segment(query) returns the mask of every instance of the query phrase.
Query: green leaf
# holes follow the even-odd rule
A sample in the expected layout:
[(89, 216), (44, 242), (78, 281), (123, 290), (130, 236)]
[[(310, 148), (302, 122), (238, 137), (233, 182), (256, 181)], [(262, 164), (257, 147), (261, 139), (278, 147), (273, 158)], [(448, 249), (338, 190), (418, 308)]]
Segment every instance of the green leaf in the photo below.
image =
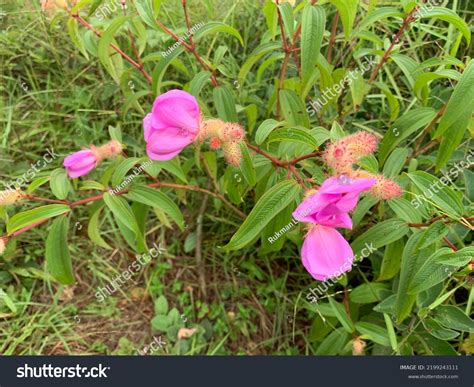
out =
[(198, 97), (201, 91), (204, 86), (209, 80), (212, 74), (208, 71), (202, 71), (195, 75), (195, 76), (191, 81), (188, 89), (189, 93), (196, 97)]
[(390, 294), (389, 288), (386, 284), (372, 283), (366, 283), (358, 286), (352, 290), (349, 297), (351, 302), (361, 304), (365, 304), (379, 302), (387, 296), (387, 294)]
[[(440, 146), (437, 153), (436, 164), (436, 172), (439, 172), (442, 167), (446, 165), (455, 151), (459, 146), (467, 130), (471, 116), (471, 111), (467, 110), (461, 115), (458, 118), (446, 131), (442, 136)], [(474, 89), (474, 82), (472, 86)]]
[(112, 176), (111, 180), (111, 184), (115, 187), (120, 185), (125, 182), (124, 181), (125, 177), (129, 171), (131, 169), (137, 164), (139, 163), (141, 159), (137, 157), (132, 157), (130, 158), (126, 158), (119, 162)]
[(154, 167), (161, 168), (167, 171), (175, 176), (182, 181), (186, 183), (188, 182), (187, 178), (183, 169), (179, 162), (179, 158), (173, 158), (173, 159), (165, 161), (154, 161), (153, 164)]
[(348, 41), (351, 34), (357, 11), (359, 0), (330, 0), (331, 3), (335, 5), (339, 12), (343, 26), (345, 34), (346, 41)]
[(79, 32), (78, 23), (76, 19), (72, 17), (68, 19), (67, 26), (69, 35), (73, 43), (79, 50), (86, 59), (89, 60), (89, 56), (87, 51), (85, 47), (84, 41), (81, 34)]
[(453, 252), (450, 248), (444, 247), (432, 254), (414, 274), (413, 278), (407, 291), (410, 294), (417, 294), (434, 286), (451, 276), (456, 269), (466, 266), (470, 261), (474, 253), (474, 247), (468, 247), (455, 252)]
[(381, 22), (384, 23), (384, 19), (391, 17), (402, 18), (406, 15), (397, 8), (395, 7), (382, 7), (367, 15), (368, 16), (359, 24), (358, 29), (360, 31), (368, 30), (368, 27), (377, 22)]
[(145, 23), (150, 27), (161, 31), (158, 26), (155, 19), (158, 12), (161, 1), (151, 0), (135, 0), (133, 3), (137, 9), (138, 13), (140, 17), (143, 21)]
[(134, 214), (130, 206), (124, 198), (112, 195), (107, 191), (103, 196), (103, 200), (114, 216), (114, 218), (129, 230), (133, 232), (137, 239), (141, 234)]
[(265, 43), (260, 45), (249, 55), (244, 63), (241, 67), (238, 76), (238, 82), (243, 85), (248, 74), (255, 63), (265, 55), (281, 48), (281, 42), (271, 42), (269, 43)]
[(474, 108), (473, 100), (474, 102), (474, 66), (473, 61), (470, 61), (469, 65), (467, 66), (454, 90), (448, 103), (445, 111), (438, 125), (434, 138), (438, 138), (452, 125), (461, 117), (465, 117), (468, 113), (465, 112), (472, 112)]
[(433, 108), (422, 107), (424, 108), (416, 108), (403, 115), (394, 122), (391, 127), (385, 134), (380, 144), (379, 159), (381, 165), (383, 165), (387, 157), (392, 150), (395, 149), (399, 143), (424, 127), (435, 117), (436, 113)]
[(29, 210), (16, 214), (11, 218), (7, 224), (7, 231), (8, 235), (11, 235), (17, 231), (25, 227), (29, 226), (47, 219), (55, 217), (70, 211), (71, 210), (69, 206), (61, 204), (52, 204)]
[(420, 212), (418, 209), (414, 208), (412, 204), (407, 200), (403, 198), (396, 198), (388, 201), (387, 202), (389, 206), (395, 213), (399, 218), (409, 223), (422, 223), (422, 217)]
[(104, 206), (100, 206), (91, 216), (89, 222), (87, 231), (88, 235), (92, 242), (105, 249), (110, 250), (113, 248), (105, 242), (106, 241), (101, 237), (99, 228), (99, 224), (100, 216)]
[(355, 325), (356, 330), (369, 339), (376, 343), (387, 347), (391, 345), (386, 329), (372, 323), (366, 322), (357, 322)]
[(255, 186), (257, 182), (257, 178), (255, 169), (253, 164), (252, 159), (247, 146), (245, 142), (242, 142), (240, 145), (243, 157), (242, 161), (240, 164), (240, 168), (243, 176), (250, 188), (251, 187)]
[(423, 198), (427, 198), (431, 202), (448, 215), (454, 218), (458, 218), (462, 216), (464, 209), (462, 202), (458, 195), (449, 187), (443, 184), (440, 180), (426, 172), (422, 171), (416, 171), (412, 173), (409, 173), (408, 176), (423, 194)]
[(62, 168), (59, 168), (54, 170), (51, 174), (50, 187), (52, 192), (58, 199), (63, 200), (67, 197), (71, 189), (70, 179), (68, 179), (66, 170)]
[(383, 170), (383, 175), (387, 177), (397, 177), (405, 164), (409, 152), (407, 148), (396, 148), (390, 155), (385, 163)]
[(42, 176), (44, 177), (40, 177), (32, 181), (29, 185), (27, 189), (27, 193), (30, 194), (36, 190), (38, 188), (50, 180), (50, 176)]
[(433, 336), (441, 340), (447, 341), (451, 340), (459, 336), (459, 333), (453, 330), (444, 328), (443, 326), (434, 319), (430, 317), (428, 317), (422, 320), (423, 325), (428, 332)]
[(231, 250), (241, 249), (251, 243), (261, 232), (264, 228), (273, 218), (296, 198), (300, 191), (300, 187), (294, 180), (286, 180), (276, 184), (271, 188), (262, 196), (231, 240), (224, 248)]
[(466, 40), (468, 45), (469, 45), (471, 37), (470, 29), (468, 24), (457, 14), (452, 10), (445, 7), (432, 7), (429, 9), (425, 8), (422, 12), (420, 10), (419, 14), (421, 18), (437, 18), (446, 21), (456, 27), (462, 34)]
[(434, 314), (435, 312), (435, 319), (440, 323), (446, 327), (449, 328), (463, 331), (474, 332), (474, 321), (469, 317), (460, 309), (457, 307), (449, 305), (444, 305), (436, 308)]
[(302, 28), (301, 33), (301, 70), (304, 84), (306, 83), (315, 69), (318, 58), (325, 29), (326, 19), (325, 11), (322, 6), (317, 6), (307, 5), (303, 11), (301, 24)]
[(121, 16), (114, 19), (103, 33), (101, 38), (99, 39), (98, 48), (98, 56), (100, 61), (112, 77), (117, 82), (115, 83), (120, 84), (120, 78), (121, 74), (117, 73), (117, 63), (114, 63), (111, 58), (111, 55), (116, 57), (117, 59), (121, 61), (121, 57), (110, 47), (114, 40), (114, 36), (123, 24), (129, 20), (130, 20), (130, 16)]
[(366, 246), (370, 246), (374, 249), (378, 249), (395, 241), (401, 238), (409, 232), (409, 227), (405, 221), (398, 219), (390, 219), (375, 225), (354, 240), (351, 245), (355, 254), (359, 257), (361, 257), (361, 252)]
[(288, 124), (292, 126), (302, 126), (306, 128), (310, 127), (309, 117), (308, 116), (303, 102), (294, 91), (290, 90), (286, 90), (282, 89), (284, 90), (280, 90), (280, 99), (282, 112), (285, 119)]
[(322, 343), (319, 346), (315, 354), (319, 356), (323, 355), (330, 356), (338, 355), (342, 351), (349, 339), (349, 334), (342, 328), (338, 328), (326, 337)]
[(54, 220), (46, 241), (46, 249), (45, 253), (48, 270), (55, 279), (62, 284), (69, 285), (73, 284), (75, 281), (72, 266), (71, 258), (69, 254), (67, 242), (67, 236), (69, 221), (68, 216), (61, 216)]
[(404, 239), (400, 239), (387, 245), (385, 249), (379, 276), (377, 281), (383, 281), (388, 280), (394, 277), (399, 272), (401, 263), (401, 257), (403, 252), (404, 246)]
[(288, 37), (292, 37), (294, 32), (294, 25), (293, 8), (291, 4), (287, 2), (281, 4), (279, 4), (278, 7), (283, 21), (286, 34)]
[(159, 60), (156, 64), (152, 74), (152, 85), (151, 90), (157, 95), (161, 94), (162, 81), (165, 74), (169, 66), (184, 50), (182, 46), (179, 46), (166, 56), (164, 52), (160, 55), (155, 54), (151, 54), (144, 58), (143, 61), (145, 63), (153, 60), (154, 64), (159, 57)]
[(392, 321), (387, 313), (383, 313), (384, 317), (384, 319), (389, 337), (391, 347), (393, 351), (397, 351), (398, 347), (398, 345), (394, 328)]
[(261, 145), (266, 139), (273, 130), (280, 126), (284, 125), (284, 122), (280, 122), (273, 119), (268, 119), (261, 123), (256, 132), (255, 136), (255, 140), (257, 144), (257, 145)]
[(341, 303), (336, 302), (332, 297), (329, 297), (329, 303), (334, 312), (335, 315), (345, 330), (349, 333), (355, 332), (354, 331), (354, 326), (346, 311), (344, 307)]
[(226, 86), (215, 87), (213, 93), (213, 97), (214, 103), (218, 113), (219, 118), (223, 119), (224, 121), (231, 122), (238, 122), (238, 118), (237, 114), (235, 101), (234, 96), (231, 90)]
[(447, 78), (450, 79), (459, 80), (460, 76), (459, 72), (449, 69), (447, 70), (439, 70), (435, 72), (431, 72), (421, 73), (416, 77), (414, 85), (414, 91), (418, 98), (422, 99), (422, 90), (426, 87), (428, 83), (436, 79), (443, 79)]
[(423, 255), (419, 253), (416, 247), (424, 233), (422, 232), (415, 232), (408, 240), (405, 246), (401, 260), (401, 267), (400, 276), (396, 298), (395, 307), (395, 312), (398, 323), (401, 323), (410, 313), (416, 299), (416, 296), (407, 294), (407, 290), (416, 267), (419, 265), (419, 261), (423, 260)]
[(174, 201), (170, 199), (167, 195), (155, 189), (147, 187), (141, 186), (137, 186), (132, 188), (125, 196), (129, 199), (133, 201), (145, 204), (152, 207), (160, 209), (170, 216), (176, 223), (181, 230), (184, 230), (184, 219), (181, 211)]
[(194, 35), (194, 40), (196, 41), (206, 35), (210, 33), (215, 33), (222, 32), (233, 36), (238, 39), (242, 46), (244, 45), (243, 39), (240, 33), (234, 28), (226, 24), (221, 22), (217, 22), (213, 21), (214, 22), (207, 22), (203, 27), (199, 28)]
[(306, 128), (283, 128), (272, 131), (268, 140), (269, 143), (277, 141), (290, 142), (294, 142), (299, 143), (304, 145), (308, 145), (314, 149), (318, 149), (318, 144), (316, 140), (310, 133)]
[(168, 302), (165, 296), (162, 295), (155, 300), (154, 307), (154, 311), (156, 315), (164, 315), (168, 314), (169, 308)]

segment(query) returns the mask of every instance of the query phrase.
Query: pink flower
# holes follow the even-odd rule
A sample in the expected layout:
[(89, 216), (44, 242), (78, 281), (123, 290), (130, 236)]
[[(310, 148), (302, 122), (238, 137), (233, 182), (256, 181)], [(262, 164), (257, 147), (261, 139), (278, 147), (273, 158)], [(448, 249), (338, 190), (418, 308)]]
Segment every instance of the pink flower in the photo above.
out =
[(188, 93), (180, 90), (172, 90), (157, 97), (153, 105), (152, 112), (146, 115), (143, 122), (144, 128), (144, 136), (147, 143), (147, 154), (153, 160), (169, 160), (179, 154), (183, 149), (194, 141), (198, 135), (201, 124), (201, 111), (195, 98)]
[(353, 252), (349, 244), (335, 228), (338, 227), (352, 229), (352, 221), (348, 212), (354, 209), (357, 204), (360, 193), (369, 189), (376, 183), (376, 179), (363, 179), (353, 180), (343, 175), (338, 178), (332, 177), (326, 180), (317, 192), (303, 201), (293, 213), (294, 219), (315, 224), (306, 235), (301, 252), (303, 264), (313, 278), (323, 281), (340, 275), (345, 272), (350, 270), (354, 256)]
[(293, 217), (299, 221), (312, 223), (332, 227), (352, 228), (352, 221), (347, 213), (356, 207), (360, 193), (367, 190), (376, 183), (376, 179), (361, 179), (353, 180), (343, 175), (339, 177), (331, 177), (326, 180), (315, 194), (309, 197), (302, 202), (293, 213)]
[(86, 175), (94, 169), (97, 165), (98, 161), (93, 151), (89, 149), (79, 151), (70, 155), (65, 158), (63, 164), (66, 169), (68, 174), (70, 178), (75, 178)]

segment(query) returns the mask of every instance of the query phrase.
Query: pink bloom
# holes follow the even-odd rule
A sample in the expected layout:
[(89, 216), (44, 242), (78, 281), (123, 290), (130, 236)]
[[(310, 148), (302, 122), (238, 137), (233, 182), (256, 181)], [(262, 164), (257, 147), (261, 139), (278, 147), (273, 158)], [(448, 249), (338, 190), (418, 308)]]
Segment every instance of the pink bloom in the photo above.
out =
[(326, 180), (315, 194), (309, 197), (301, 203), (293, 213), (293, 217), (299, 221), (313, 223), (331, 227), (335, 227), (352, 228), (352, 222), (348, 214), (351, 211), (356, 207), (360, 193), (367, 190), (376, 183), (376, 179), (361, 179), (353, 180), (343, 175), (339, 177), (331, 177)]
[(157, 97), (153, 105), (152, 112), (146, 115), (143, 122), (144, 128), (144, 136), (147, 143), (147, 154), (153, 160), (169, 160), (179, 154), (183, 149), (194, 141), (198, 135), (201, 124), (201, 111), (195, 98), (188, 93), (180, 90), (172, 90)]
[(353, 252), (349, 244), (335, 228), (338, 227), (352, 229), (352, 221), (348, 212), (354, 209), (357, 204), (360, 193), (369, 189), (376, 183), (376, 179), (363, 179), (353, 180), (343, 175), (338, 178), (334, 177), (327, 179), (316, 193), (304, 200), (293, 213), (294, 219), (315, 224), (308, 233), (304, 241), (301, 252), (303, 264), (310, 274), (317, 280), (324, 280), (338, 276), (344, 272), (350, 270), (354, 256)]
[(71, 155), (67, 156), (64, 160), (63, 164), (66, 169), (68, 174), (70, 178), (76, 178), (81, 176), (86, 175), (95, 168), (98, 162), (96, 156), (92, 150), (87, 149), (76, 152)]

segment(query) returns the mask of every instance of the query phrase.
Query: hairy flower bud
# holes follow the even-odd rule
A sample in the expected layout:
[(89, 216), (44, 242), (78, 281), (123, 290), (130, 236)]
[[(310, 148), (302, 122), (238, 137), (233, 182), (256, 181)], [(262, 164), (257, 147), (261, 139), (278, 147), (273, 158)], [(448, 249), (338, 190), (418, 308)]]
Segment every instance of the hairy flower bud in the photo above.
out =
[(90, 148), (97, 160), (99, 162), (105, 159), (111, 158), (117, 156), (121, 154), (123, 149), (122, 145), (118, 140), (113, 140), (99, 147), (92, 146), (91, 144)]
[(239, 143), (232, 142), (228, 142), (223, 144), (223, 146), (224, 156), (228, 164), (233, 165), (231, 166), (239, 167), (242, 158), (242, 154)]
[(220, 149), (222, 145), (222, 144), (221, 140), (217, 137), (212, 137), (209, 143), (210, 148), (214, 150)]
[(242, 152), (241, 154), (240, 144), (245, 138), (245, 131), (239, 123), (227, 123), (219, 119), (210, 119), (203, 121), (199, 136), (199, 141), (202, 142), (209, 140), (209, 145), (211, 149), (216, 150), (222, 148), (224, 153), (224, 157), (229, 164), (235, 166), (239, 166), (242, 158)]
[(376, 179), (376, 183), (372, 187), (369, 192), (375, 197), (381, 200), (390, 200), (398, 197), (402, 195), (403, 191), (401, 187), (394, 181), (392, 179), (386, 178), (382, 175), (377, 175), (370, 173), (366, 171), (358, 170), (360, 171), (354, 171), (350, 174), (352, 178), (371, 178)]
[(8, 190), (0, 191), (0, 206), (4, 206), (13, 204), (17, 202), (22, 199), (24, 195), (20, 189), (14, 189), (16, 190), (10, 189), (6, 189)]
[(339, 174), (345, 174), (352, 170), (352, 165), (358, 161), (363, 157), (374, 153), (377, 148), (378, 142), (377, 137), (370, 133), (363, 131), (361, 131), (338, 140), (332, 143), (328, 146), (323, 154), (323, 158), (327, 164)]

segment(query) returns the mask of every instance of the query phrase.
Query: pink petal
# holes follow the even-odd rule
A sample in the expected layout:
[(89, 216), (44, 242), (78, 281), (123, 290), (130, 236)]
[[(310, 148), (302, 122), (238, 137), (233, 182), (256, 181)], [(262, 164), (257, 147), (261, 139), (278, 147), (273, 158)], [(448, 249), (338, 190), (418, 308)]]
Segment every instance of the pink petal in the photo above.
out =
[(351, 179), (347, 178), (343, 179), (334, 177), (331, 177), (325, 181), (321, 187), (319, 192), (326, 193), (352, 193), (357, 192), (359, 193), (367, 190), (373, 186), (377, 181), (374, 179)]
[(336, 228), (338, 227), (352, 229), (352, 221), (349, 215), (345, 212), (340, 213), (336, 206), (330, 205), (316, 215), (315, 214), (316, 223), (324, 226)]
[(309, 232), (304, 241), (301, 252), (303, 264), (312, 277), (318, 280), (322, 281), (339, 276), (341, 274), (350, 270), (354, 256), (353, 252), (349, 244), (338, 231), (333, 228), (317, 225)]
[(172, 90), (160, 96), (154, 102), (152, 110), (152, 126), (156, 129), (163, 129), (169, 127), (176, 127), (184, 129), (194, 134), (198, 133), (201, 113), (196, 99), (190, 94), (180, 90)]
[(166, 161), (171, 159), (173, 158), (180, 153), (182, 149), (180, 149), (174, 152), (168, 153), (157, 153), (151, 148), (149, 144), (148, 143), (146, 149), (148, 157), (152, 160)]
[(299, 221), (306, 222), (315, 223), (316, 219), (314, 215), (323, 209), (328, 205), (335, 202), (343, 196), (340, 194), (326, 194), (318, 192), (304, 200), (296, 209), (292, 214), (295, 219)]
[(69, 177), (72, 178), (78, 178), (78, 177), (86, 175), (94, 169), (95, 165), (93, 164), (91, 165), (85, 166), (81, 168), (77, 169), (72, 169), (68, 168), (67, 171)]
[(96, 160), (94, 154), (89, 150), (82, 150), (77, 152), (76, 152), (71, 155), (68, 156), (64, 159), (63, 164), (66, 167), (77, 165), (78, 163), (82, 164), (86, 164), (95, 163)]
[(150, 137), (153, 130), (152, 123), (152, 113), (150, 113), (146, 115), (143, 121), (144, 131), (144, 137), (146, 142), (148, 142)]
[(154, 131), (149, 138), (148, 144), (147, 144), (154, 153), (170, 153), (180, 151), (185, 147), (192, 143), (194, 139), (194, 135), (176, 128), (170, 128), (170, 129)]

